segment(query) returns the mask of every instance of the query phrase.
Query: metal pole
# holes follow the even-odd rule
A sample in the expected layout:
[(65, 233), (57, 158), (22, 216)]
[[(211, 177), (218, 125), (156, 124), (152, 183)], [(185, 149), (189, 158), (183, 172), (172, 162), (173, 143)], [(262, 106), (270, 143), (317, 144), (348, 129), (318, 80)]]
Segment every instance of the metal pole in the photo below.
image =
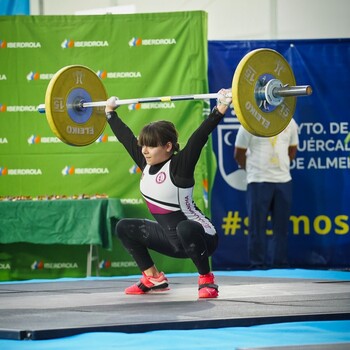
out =
[[(130, 99), (118, 100), (116, 101), (117, 105), (123, 105), (140, 103), (163, 102), (175, 101), (190, 100), (216, 99), (219, 95), (216, 93), (212, 93), (208, 94), (201, 94), (189, 95), (167, 96), (158, 97), (140, 98)], [(107, 101), (100, 101), (96, 102), (82, 102), (81, 107), (92, 107), (105, 106)]]
[(39, 0), (39, 15), (44, 15), (44, 0)]
[[(207, 94), (179, 95), (143, 98), (125, 99), (117, 100), (116, 103), (118, 106), (123, 105), (135, 104), (140, 103), (163, 102), (191, 100), (217, 99), (220, 95), (217, 93), (209, 93)], [(272, 92), (276, 97), (281, 97), (300, 96), (311, 95), (312, 91), (311, 86), (308, 85), (304, 86), (289, 86), (274, 88)], [(95, 107), (106, 106), (107, 101), (86, 102), (82, 101), (74, 106), (71, 107), (79, 109), (90, 107)], [(261, 88), (257, 93), (258, 98), (262, 100), (266, 99), (266, 92), (264, 88)], [(45, 104), (40, 104), (37, 108), (39, 113), (45, 113)]]
[(297, 96), (307, 96), (312, 94), (312, 89), (310, 85), (305, 85), (307, 86), (287, 86), (278, 88), (274, 88), (272, 93), (276, 96), (286, 97)]

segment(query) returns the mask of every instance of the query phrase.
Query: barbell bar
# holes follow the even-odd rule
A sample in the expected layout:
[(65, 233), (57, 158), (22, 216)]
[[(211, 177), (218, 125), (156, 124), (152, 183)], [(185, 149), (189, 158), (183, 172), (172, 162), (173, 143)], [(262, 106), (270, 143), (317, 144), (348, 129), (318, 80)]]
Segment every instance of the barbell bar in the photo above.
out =
[[(206, 94), (195, 94), (168, 96), (151, 97), (145, 98), (140, 98), (126, 99), (116, 100), (116, 105), (120, 106), (141, 103), (166, 102), (174, 101), (197, 100), (216, 99), (219, 97), (219, 93), (208, 93)], [(302, 96), (311, 95), (312, 89), (310, 85), (306, 85), (304, 86), (282, 86), (274, 89), (270, 93), (276, 98), (286, 97), (291, 96)], [(107, 101), (84, 102), (84, 100), (80, 100), (75, 104), (70, 107), (80, 110), (79, 109), (91, 107), (105, 107), (107, 102)], [(256, 91), (257, 98), (263, 101), (270, 97), (266, 88), (261, 88), (260, 91)], [(45, 104), (41, 104), (37, 107), (38, 113), (45, 113)], [(228, 97), (232, 97), (231, 93)], [(271, 104), (273, 103), (271, 100)]]
[[(166, 96), (154, 97), (142, 98), (124, 99), (116, 100), (116, 104), (119, 106), (123, 105), (127, 105), (141, 103), (164, 102), (174, 101), (195, 100), (215, 99), (218, 97), (218, 93), (209, 93), (207, 94), (180, 95), (172, 96)], [(72, 108), (77, 108), (77, 109), (81, 108), (96, 107), (102, 107), (106, 106), (107, 101), (86, 102), (82, 100), (76, 103)], [(45, 104), (40, 104), (37, 108), (38, 112), (45, 113)]]
[[(238, 119), (243, 126), (254, 135), (265, 137), (275, 136), (286, 128), (294, 114), (296, 103), (296, 97), (312, 95), (312, 89), (310, 85), (297, 86), (294, 75), (288, 63), (282, 55), (275, 50), (267, 49), (258, 49), (250, 52), (239, 62), (233, 77), (231, 90), (233, 106)], [(97, 140), (104, 130), (106, 123), (104, 108), (106, 106), (107, 94), (100, 78), (90, 68), (80, 65), (74, 65), (61, 68), (52, 78), (47, 88), (45, 98), (45, 104), (40, 104), (37, 109), (41, 113), (45, 113), (50, 127), (59, 139), (70, 145), (77, 146), (84, 146), (92, 143)], [(124, 99), (116, 100), (117, 106), (144, 103), (177, 101), (218, 99), (219, 93), (202, 94), (182, 95)]]

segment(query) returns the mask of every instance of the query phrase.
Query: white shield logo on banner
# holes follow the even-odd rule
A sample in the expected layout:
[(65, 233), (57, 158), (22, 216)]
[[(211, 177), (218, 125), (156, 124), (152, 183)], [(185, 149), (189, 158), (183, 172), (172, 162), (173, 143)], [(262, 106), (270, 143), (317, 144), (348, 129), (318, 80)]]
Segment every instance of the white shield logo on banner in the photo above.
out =
[(240, 124), (238, 120), (235, 116), (233, 109), (232, 112), (233, 117), (223, 118), (224, 123), (217, 126), (218, 132), (218, 162), (220, 173), (222, 177), (228, 185), (237, 190), (245, 191), (247, 187), (246, 172), (242, 169), (237, 169), (237, 165), (235, 170), (228, 173), (226, 169), (228, 168), (232, 168), (232, 164), (225, 167), (224, 153), (228, 152), (229, 156), (229, 160), (233, 162), (236, 165), (233, 154), (234, 154), (234, 143), (235, 137), (232, 136), (238, 135), (237, 134)]

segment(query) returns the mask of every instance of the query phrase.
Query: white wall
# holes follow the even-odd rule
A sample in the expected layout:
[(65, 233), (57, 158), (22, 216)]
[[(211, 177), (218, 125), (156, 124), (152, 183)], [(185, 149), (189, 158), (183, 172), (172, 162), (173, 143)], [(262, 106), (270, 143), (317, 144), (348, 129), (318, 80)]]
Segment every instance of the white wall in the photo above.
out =
[(330, 38), (350, 38), (350, 0), (344, 0), (30, 0), (31, 15), (68, 15), (93, 13), (97, 14), (106, 13), (144, 13), (203, 10), (208, 13), (208, 40), (281, 39)]

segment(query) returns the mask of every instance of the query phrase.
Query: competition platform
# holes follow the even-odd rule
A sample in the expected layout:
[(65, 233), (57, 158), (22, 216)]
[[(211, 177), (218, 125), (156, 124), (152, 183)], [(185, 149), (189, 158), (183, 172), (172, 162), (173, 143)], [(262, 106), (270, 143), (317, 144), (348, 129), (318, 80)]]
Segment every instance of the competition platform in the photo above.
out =
[[(178, 330), (213, 329), (229, 327), (243, 327), (290, 322), (350, 320), (350, 271), (287, 270), (241, 271), (215, 272), (220, 294), (218, 299), (197, 299), (197, 274), (167, 274), (171, 289), (166, 292), (143, 295), (124, 295), (124, 288), (138, 281), (139, 276), (104, 278), (94, 277), (78, 279), (40, 280), (0, 283), (0, 339), (27, 340), (35, 340), (52, 339), (93, 332), (113, 332), (136, 333), (164, 330)], [(346, 343), (344, 348), (350, 349), (350, 343)]]

